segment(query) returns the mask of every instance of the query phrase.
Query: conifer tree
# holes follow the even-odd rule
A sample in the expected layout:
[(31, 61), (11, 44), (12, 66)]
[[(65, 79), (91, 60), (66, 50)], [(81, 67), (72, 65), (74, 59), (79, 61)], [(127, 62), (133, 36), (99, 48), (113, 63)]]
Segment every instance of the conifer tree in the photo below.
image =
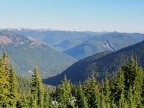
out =
[(117, 106), (121, 107), (128, 106), (128, 105), (132, 107), (141, 107), (142, 105), (142, 99), (141, 94), (142, 96), (142, 91), (143, 79), (144, 79), (143, 75), (143, 71), (141, 67), (139, 66), (138, 65), (137, 61), (132, 57), (129, 62), (130, 63), (127, 63), (123, 66), (121, 68), (117, 74), (116, 75), (113, 82), (114, 84), (114, 88), (113, 93), (112, 93), (114, 98), (114, 102), (115, 102)]
[(28, 108), (39, 108), (37, 104), (36, 100), (34, 96), (34, 94), (30, 94), (28, 100)]
[(44, 92), (44, 103), (43, 107), (46, 108), (50, 108), (51, 106), (51, 101), (48, 91), (48, 90), (47, 88)]
[(83, 92), (83, 90), (81, 84), (79, 84), (79, 86), (77, 88), (77, 97), (76, 95), (77, 99), (77, 102), (78, 108), (88, 108), (88, 104), (85, 96)]
[(9, 78), (10, 78), (9, 74), (9, 70), (8, 57), (6, 53), (7, 52), (4, 52), (2, 57), (0, 59), (0, 106), (3, 107), (10, 107), (9, 104), (10, 99), (9, 94), (10, 94), (9, 87)]
[(11, 107), (17, 106), (16, 105), (16, 103), (18, 99), (18, 95), (17, 90), (18, 89), (17, 86), (17, 81), (15, 71), (13, 66), (11, 64), (10, 73), (10, 78), (9, 82), (10, 88), (9, 87), (10, 93), (10, 104), (9, 102), (10, 106)]
[(67, 106), (71, 101), (72, 96), (71, 93), (71, 84), (69, 80), (68, 80), (66, 76), (64, 76), (64, 79), (57, 89), (57, 98), (58, 102), (62, 105), (60, 106), (66, 107), (67, 107)]
[(44, 94), (44, 90), (42, 82), (40, 75), (40, 73), (38, 67), (39, 66), (35, 66), (34, 71), (34, 75), (32, 77), (32, 82), (31, 87), (32, 85), (31, 92), (32, 96), (31, 96), (30, 100), (33, 101), (33, 105), (34, 107), (37, 106), (39, 108), (43, 108), (43, 102)]
[(120, 68), (114, 79), (114, 83), (113, 81), (114, 85), (114, 89), (112, 95), (113, 93), (113, 96), (115, 104), (119, 106), (120, 105), (121, 107), (124, 102), (124, 97), (125, 99), (124, 95), (125, 83), (124, 84), (125, 78), (124, 77), (124, 73)]
[(103, 95), (103, 90), (100, 94), (100, 103), (99, 108), (109, 108), (108, 104), (109, 106), (109, 103), (106, 103), (104, 93)]
[(133, 91), (131, 85), (128, 92), (127, 103), (128, 101), (128, 106), (131, 108), (135, 108), (134, 101), (133, 103), (134, 98), (133, 97), (133, 92), (132, 94)]
[(2, 58), (2, 62), (4, 66), (5, 72), (6, 75), (9, 76), (9, 62), (7, 53), (4, 51), (3, 54)]
[(29, 108), (30, 107), (28, 102), (29, 102), (25, 94), (20, 93), (20, 96), (16, 104), (16, 108)]
[(7, 77), (4, 70), (4, 66), (2, 62), (2, 58), (0, 61), (0, 106), (3, 107), (7, 106), (6, 103), (7, 103), (7, 99), (6, 94), (8, 93), (8, 89), (6, 88), (6, 84), (8, 84)]
[(134, 107), (138, 107), (142, 105), (141, 101), (142, 102), (141, 94), (142, 96), (142, 88), (144, 76), (143, 75), (143, 70), (138, 64), (137, 60), (135, 60), (132, 56), (130, 60), (129, 62), (130, 63), (128, 63), (122, 67), (123, 72), (124, 70), (125, 82), (125, 88), (126, 92), (128, 92), (131, 86), (132, 90), (132, 92), (134, 97), (133, 98), (133, 102), (136, 106)]
[(103, 97), (101, 98), (104, 98), (104, 103), (105, 101), (106, 108), (110, 108), (111, 96), (110, 98), (111, 94), (111, 90), (110, 86), (109, 81), (106, 77), (103, 85), (103, 89), (102, 93)]
[(100, 96), (99, 87), (96, 80), (94, 76), (90, 77), (88, 77), (85, 82), (84, 85), (84, 93), (87, 99), (88, 105), (89, 108), (99, 108), (100, 102)]

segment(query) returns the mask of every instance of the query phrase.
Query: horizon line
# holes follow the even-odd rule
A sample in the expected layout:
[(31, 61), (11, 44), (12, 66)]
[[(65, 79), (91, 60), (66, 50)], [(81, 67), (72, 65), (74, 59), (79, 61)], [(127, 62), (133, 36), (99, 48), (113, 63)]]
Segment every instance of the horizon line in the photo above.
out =
[(133, 32), (119, 31), (116, 30), (110, 31), (105, 30), (101, 31), (87, 30), (72, 30), (60, 29), (46, 28), (37, 28), (23, 27), (3, 27), (5, 28), (0, 28), (0, 30), (11, 29), (12, 30), (17, 29), (21, 30), (24, 29), (35, 30), (39, 30), (52, 31), (61, 31), (74, 32), (93, 32), (100, 33), (104, 32), (109, 33), (115, 32), (122, 33), (137, 33), (144, 34), (144, 32), (139, 32), (131, 31)]

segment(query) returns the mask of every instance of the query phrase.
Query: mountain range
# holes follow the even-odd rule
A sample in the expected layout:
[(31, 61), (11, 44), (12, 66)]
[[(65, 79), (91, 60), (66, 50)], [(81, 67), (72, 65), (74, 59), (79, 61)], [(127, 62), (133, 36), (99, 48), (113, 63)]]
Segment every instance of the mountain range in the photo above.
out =
[(139, 40), (133, 37), (128, 34), (113, 32), (115, 33), (109, 33), (94, 37), (93, 37), (87, 41), (75, 47), (65, 51), (64, 52), (78, 59), (81, 59), (92, 55), (97, 53), (110, 50), (112, 51), (116, 51), (127, 46), (134, 44), (138, 42), (139, 42)]
[(79, 81), (83, 82), (86, 78), (92, 74), (96, 75), (98, 80), (100, 80), (106, 75), (112, 77), (113, 74), (123, 65), (132, 57), (136, 58), (140, 65), (141, 66), (144, 68), (144, 41), (141, 42), (119, 50), (115, 52), (113, 52), (107, 51), (102, 53), (96, 54), (92, 56), (85, 58), (81, 60), (80, 60), (67, 69), (65, 71), (58, 75), (44, 80), (45, 83), (56, 85), (59, 84), (63, 78), (65, 74), (69, 80), (70, 79), (72, 83), (78, 83)]
[(110, 32), (95, 32), (85, 31), (81, 32), (75, 31), (64, 31), (54, 30), (36, 29), (37, 30), (31, 29), (26, 29), (20, 28), (22, 29), (4, 29), (7, 31), (26, 36), (30, 36), (40, 41), (45, 43), (54, 48), (71, 56), (79, 60), (86, 57), (90, 56), (97, 53), (110, 50), (112, 51), (116, 51), (120, 49), (137, 43), (143, 40), (144, 40), (144, 34), (136, 33), (128, 33)]
[[(94, 32), (86, 31), (82, 32), (74, 31), (60, 31), (56, 30), (34, 29), (26, 29), (23, 28), (19, 29), (4, 29), (0, 30), (0, 44), (1, 42), (0, 50), (1, 54), (5, 49), (8, 54), (10, 58), (10, 60), (14, 65), (16, 70), (20, 75), (24, 75), (28, 76), (32, 74), (34, 65), (38, 63), (43, 78), (57, 76), (50, 79), (57, 79), (61, 80), (63, 75), (69, 73), (69, 72), (74, 74), (68, 74), (68, 76), (73, 82), (82, 81), (90, 74), (92, 70), (96, 73), (99, 79), (104, 76), (106, 72), (114, 73), (118, 68), (121, 61), (127, 57), (125, 52), (119, 54), (124, 56), (117, 57), (117, 52), (121, 52), (120, 48), (121, 49), (130, 45), (133, 45), (143, 40), (144, 40), (144, 34), (136, 33), (130, 33), (108, 32)], [(121, 60), (115, 58), (121, 58)], [(78, 59), (79, 61), (75, 63)], [(48, 81), (53, 81), (49, 79)]]
[(51, 47), (46, 44), (39, 41), (32, 37), (28, 36), (27, 37), (19, 34), (14, 34), (14, 33), (3, 30), (1, 30), (0, 33), (0, 45), (1, 43), (0, 49), (0, 53), (2, 54), (4, 50), (8, 53), (10, 60), (10, 61), (14, 66), (16, 70), (19, 74), (28, 76), (32, 74), (33, 72), (34, 65), (38, 65), (42, 74), (43, 79), (44, 78), (56, 75), (63, 71), (77, 61), (77, 60), (70, 56)]

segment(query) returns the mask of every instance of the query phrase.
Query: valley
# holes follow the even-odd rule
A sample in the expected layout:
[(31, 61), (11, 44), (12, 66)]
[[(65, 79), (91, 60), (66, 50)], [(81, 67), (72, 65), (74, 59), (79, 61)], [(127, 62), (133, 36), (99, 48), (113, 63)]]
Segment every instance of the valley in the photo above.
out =
[(60, 73), (77, 61), (77, 60), (70, 56), (53, 48), (46, 44), (35, 39), (35, 38), (28, 36), (28, 37), (21, 35), (14, 34), (10, 32), (6, 31), (0, 31), (0, 44), (1, 42), (0, 52), (2, 55), (3, 51), (6, 51), (8, 53), (10, 61), (15, 67), (17, 73), (21, 75), (29, 77), (32, 75), (33, 71), (33, 67), (37, 64), (40, 68), (42, 77), (44, 78), (56, 75)]
[[(85, 31), (81, 32), (73, 31), (60, 31), (56, 30), (34, 29), (23, 29), (25, 28), (17, 29), (10, 28), (8, 29), (4, 29), (0, 30), (0, 44), (1, 42), (0, 52), (6, 51), (9, 55), (10, 56), (10, 60), (14, 65), (16, 70), (19, 75), (28, 76), (32, 76), (30, 75), (34, 72), (33, 71), (32, 67), (36, 64), (38, 65), (41, 71), (42, 78), (46, 78), (50, 77), (55, 76), (62, 73), (63, 74), (68, 70), (69, 72), (69, 67), (75, 65), (74, 63), (78, 61), (79, 62), (85, 60), (84, 58), (91, 56), (98, 53), (111, 51), (115, 53), (120, 49), (121, 49), (130, 45), (133, 45), (143, 40), (144, 38), (144, 34), (136, 33), (130, 33), (108, 32), (91, 32)], [(105, 70), (100, 70), (103, 65), (105, 65), (106, 70), (107, 69), (106, 64), (102, 64), (98, 62), (99, 63), (95, 62), (92, 69), (93, 70), (102, 74), (101, 72), (105, 72)], [(88, 74), (88, 69), (84, 70), (88, 67), (86, 66), (81, 66), (79, 67), (84, 68), (80, 71), (85, 71), (87, 72), (83, 74)], [(115, 69), (108, 69), (108, 71), (115, 71)], [(97, 68), (97, 65), (99, 69), (94, 69)], [(76, 69), (74, 71), (77, 73)], [(111, 61), (115, 59), (110, 60)]]
[(144, 10), (144, 0), (85, 0), (8, 0), (1, 0), (0, 5), (0, 83), (0, 108), (144, 108)]

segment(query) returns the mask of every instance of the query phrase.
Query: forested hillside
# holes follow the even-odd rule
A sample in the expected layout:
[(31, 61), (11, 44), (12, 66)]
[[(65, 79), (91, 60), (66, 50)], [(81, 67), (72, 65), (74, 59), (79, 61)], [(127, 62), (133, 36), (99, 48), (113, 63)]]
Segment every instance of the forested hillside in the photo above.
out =
[(87, 77), (88, 76), (92, 74), (93, 73), (92, 71), (87, 75), (83, 72), (85, 72), (85, 68), (87, 68), (87, 66), (90, 66), (88, 65), (94, 62), (98, 59), (110, 53), (112, 53), (112, 51), (105, 51), (107, 52), (102, 52), (89, 57), (78, 61), (78, 62), (75, 63), (61, 74), (57, 75), (58, 76), (51, 77), (47, 79), (43, 79), (44, 83), (54, 85), (58, 85), (63, 78), (65, 74), (71, 81), (71, 82), (76, 83), (80, 81), (84, 81)]
[(116, 51), (123, 48), (128, 46), (131, 45), (138, 43), (140, 40), (136, 38), (135, 38), (129, 34), (114, 32), (110, 33), (108, 33), (98, 36), (92, 37), (86, 41), (77, 46), (70, 49), (63, 51), (67, 54), (68, 54), (77, 59), (80, 59), (85, 58), (97, 53), (110, 50), (112, 51)]
[(24, 35), (26, 37), (28, 36), (33, 37), (33, 38), (45, 43), (56, 49), (65, 53), (77, 59), (81, 59), (92, 55), (97, 53), (110, 50), (112, 51), (116, 51), (120, 49), (137, 43), (143, 40), (144, 40), (144, 34), (136, 33), (130, 33), (112, 32), (99, 32), (81, 31), (64, 31), (56, 30), (38, 29), (26, 29), (22, 28), (20, 29), (3, 29), (6, 31), (16, 34)]
[(144, 0), (67, 0), (0, 0), (0, 108), (144, 108)]
[[(96, 58), (94, 57), (98, 55), (94, 55), (90, 57), (83, 59), (77, 62), (70, 67), (65, 71), (63, 73), (51, 78), (43, 80), (47, 83), (56, 84), (61, 83), (58, 81), (62, 80), (63, 76), (66, 75), (68, 79), (69, 79), (73, 82), (76, 82), (83, 81), (92, 73), (96, 75), (99, 80), (101, 80), (105, 75), (109, 75), (110, 76), (114, 74), (115, 74), (116, 71), (132, 56), (137, 59), (140, 65), (144, 68), (144, 60), (143, 62), (144, 56), (144, 41), (143, 41), (139, 43), (122, 49), (112, 53), (106, 55), (102, 57)], [(60, 79), (56, 82), (53, 82), (57, 79)]]
[(1, 43), (0, 49), (0, 53), (2, 56), (2, 52), (5, 50), (7, 52), (12, 63), (14, 65), (17, 72), (17, 73), (27, 76), (31, 76), (32, 72), (33, 74), (33, 69), (32, 67), (36, 64), (38, 65), (41, 70), (42, 77), (48, 77), (56, 75), (61, 72), (63, 71), (70, 66), (77, 60), (72, 57), (59, 51), (31, 37), (26, 37), (22, 35), (13, 34), (13, 33), (5, 31), (0, 31), (0, 45)]
[[(103, 82), (98, 82), (98, 80), (96, 80), (96, 77), (93, 73), (91, 76), (87, 77), (85, 81), (83, 83), (79, 82), (78, 84), (72, 84), (70, 80), (65, 76), (64, 77), (64, 78), (58, 86), (56, 86), (56, 89), (50, 92), (50, 89), (43, 84), (41, 80), (40, 71), (37, 65), (35, 66), (33, 76), (32, 74), (31, 81), (25, 80), (24, 79), (19, 77), (17, 80), (16, 75), (16, 74), (13, 66), (9, 63), (8, 58), (8, 56), (6, 52), (4, 52), (3, 55), (0, 60), (0, 107), (3, 108), (143, 108), (144, 106), (143, 99), (144, 101), (143, 93), (144, 95), (144, 71), (133, 57), (130, 58), (129, 62), (128, 62), (121, 67), (119, 69), (116, 73), (112, 78), (106, 77), (101, 81)], [(27, 90), (27, 92), (21, 92), (22, 88)], [(20, 91), (20, 87), (22, 87), (21, 89)]]

